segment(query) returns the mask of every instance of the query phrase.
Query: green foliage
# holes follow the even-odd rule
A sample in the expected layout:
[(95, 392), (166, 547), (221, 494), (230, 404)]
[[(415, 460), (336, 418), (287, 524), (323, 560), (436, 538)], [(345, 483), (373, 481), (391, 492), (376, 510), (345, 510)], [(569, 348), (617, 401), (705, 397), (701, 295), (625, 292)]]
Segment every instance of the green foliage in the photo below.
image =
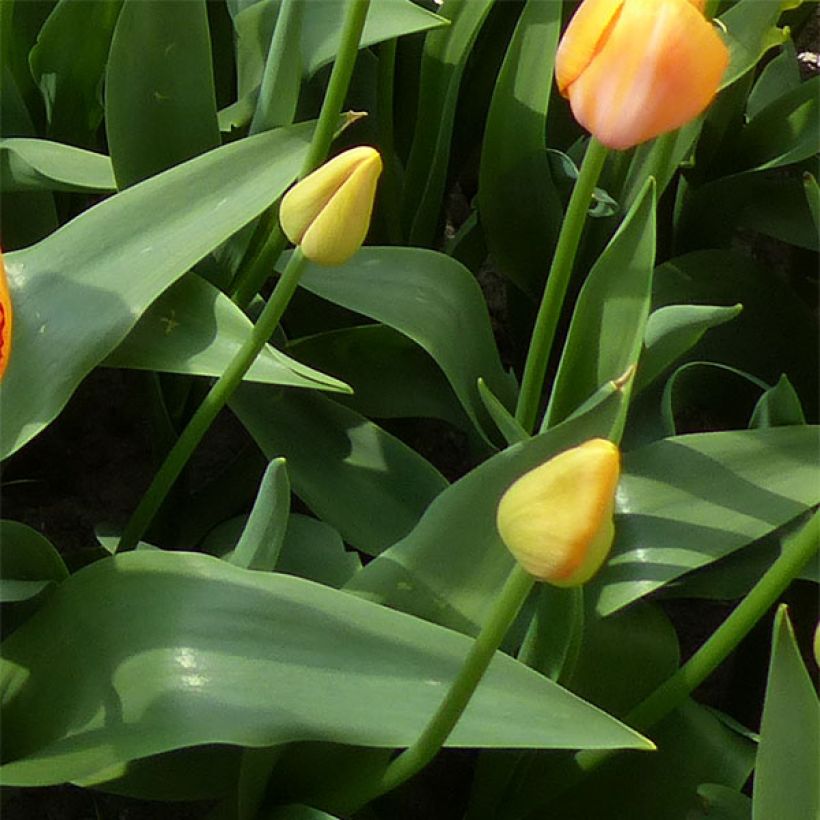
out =
[[(0, 560), (2, 786), (32, 788), (68, 783), (128, 800), (203, 801), (202, 816), (227, 820), (379, 820), (426, 815), (480, 820), (542, 818), (613, 820), (803, 820), (817, 815), (820, 727), (808, 648), (817, 602), (820, 421), (816, 257), (820, 225), (818, 77), (797, 59), (811, 43), (812, 4), (789, 0), (728, 0), (705, 4), (729, 50), (729, 65), (711, 107), (678, 130), (617, 153), (588, 138), (555, 86), (556, 48), (578, 2), (480, 0), (1, 0), (0, 226), (9, 299), (0, 292), (0, 452), (5, 460)], [(620, 444), (623, 462), (614, 505), (615, 540), (602, 570), (582, 588), (532, 587), (495, 529), (497, 502), (516, 478), (595, 436)], [(322, 267), (289, 250), (278, 224), (278, 204), (290, 184), (331, 154), (372, 143), (385, 163), (364, 247), (341, 267)], [(714, 687), (697, 688), (747, 634), (743, 660)], [(776, 612), (771, 650), (753, 627), (784, 593), (796, 604)], [(444, 746), (473, 750), (468, 756), (444, 752), (434, 774), (415, 776)], [(149, 515), (127, 519), (152, 476)], [(711, 616), (729, 600), (738, 606), (719, 629)], [(101, 468), (122, 449), (120, 476)], [(112, 391), (99, 368), (123, 370)], [(36, 816), (53, 815), (44, 788)]]

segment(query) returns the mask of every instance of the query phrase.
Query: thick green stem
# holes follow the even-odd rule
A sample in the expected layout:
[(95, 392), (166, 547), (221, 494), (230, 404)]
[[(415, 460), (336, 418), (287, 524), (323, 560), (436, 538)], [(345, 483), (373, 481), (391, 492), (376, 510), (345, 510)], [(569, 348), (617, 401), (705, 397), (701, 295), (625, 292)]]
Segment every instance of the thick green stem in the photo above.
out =
[(529, 348), (515, 417), (530, 434), (534, 428), (546, 371), (574, 262), (595, 185), (599, 177), (609, 150), (597, 140), (591, 136), (579, 175), (572, 192), (551, 265)]
[[(358, 51), (362, 32), (371, 0), (349, 0), (336, 57), (312, 140), (298, 177), (302, 179), (325, 160), (338, 125), (339, 118), (349, 86)], [(243, 308), (250, 302), (270, 275), (277, 260), (288, 243), (278, 224), (278, 204), (270, 209), (261, 220), (266, 237), (262, 246), (247, 263), (243, 262), (233, 290), (233, 301)]]
[(247, 338), (224, 372), (214, 384), (165, 459), (123, 532), (118, 545), (119, 550), (133, 549), (144, 534), (191, 455), (219, 412), (224, 406), (276, 328), (297, 286), (305, 261), (298, 247), (291, 257), (269, 300)]
[(425, 767), (437, 754), (457, 723), (509, 628), (527, 597), (534, 583), (534, 578), (516, 563), (506, 582), (444, 699), (416, 741), (389, 764), (376, 784), (365, 784), (361, 791), (341, 796), (341, 808), (346, 811), (355, 810), (371, 800), (397, 787)]
[[(625, 716), (625, 722), (639, 730), (650, 728), (680, 706), (686, 699), (727, 657), (760, 619), (773, 605), (820, 547), (820, 512), (817, 512), (799, 532), (785, 542), (781, 554), (735, 609), (694, 655), (674, 674)], [(580, 751), (576, 756), (576, 763), (583, 772), (595, 768), (611, 756), (613, 751)]]

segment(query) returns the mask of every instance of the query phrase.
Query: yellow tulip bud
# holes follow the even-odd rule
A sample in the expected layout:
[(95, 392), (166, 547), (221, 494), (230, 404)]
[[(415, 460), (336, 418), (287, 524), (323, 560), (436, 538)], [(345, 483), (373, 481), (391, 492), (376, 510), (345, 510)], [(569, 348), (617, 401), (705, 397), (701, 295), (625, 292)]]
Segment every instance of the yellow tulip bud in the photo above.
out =
[(813, 644), (813, 652), (816, 665), (820, 668), (820, 623), (819, 621), (815, 630)]
[(326, 163), (292, 187), (283, 198), (280, 209), (280, 221), (283, 231), (290, 241), (299, 246), (307, 259), (323, 265), (339, 265), (351, 258), (363, 243), (368, 232), (377, 182), (382, 170), (382, 162), (378, 151), (370, 147), (362, 146), (344, 152)]
[(680, 127), (701, 114), (714, 98), (729, 59), (728, 49), (714, 27), (703, 15), (705, 0), (585, 0), (574, 15), (560, 43), (556, 58), (556, 79), (560, 93), (569, 99), (575, 118), (601, 142), (610, 148), (625, 149)]
[(620, 455), (617, 445), (603, 439), (592, 439), (577, 447), (564, 451), (516, 480), (502, 496), (497, 512), (497, 527), (504, 543), (524, 569), (539, 580), (566, 587), (581, 585), (590, 579), (605, 561), (614, 539), (613, 513), (615, 493), (620, 473)]
[(0, 378), (1, 380), (7, 366), (11, 350), (11, 340), (13, 316), (11, 300), (1, 250), (0, 253)]

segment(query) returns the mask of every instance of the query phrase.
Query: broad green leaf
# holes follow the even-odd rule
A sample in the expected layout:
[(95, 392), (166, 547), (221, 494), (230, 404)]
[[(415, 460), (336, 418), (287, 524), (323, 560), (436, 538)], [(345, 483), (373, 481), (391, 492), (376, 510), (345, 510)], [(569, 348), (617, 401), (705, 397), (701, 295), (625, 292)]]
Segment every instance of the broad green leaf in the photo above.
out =
[(271, 460), (263, 476), (257, 497), (241, 536), (231, 556), (231, 562), (237, 566), (249, 569), (273, 571), (277, 565), (288, 524), (290, 504), (290, 489), (285, 460), (280, 458)]
[(29, 57), (32, 74), (42, 94), (46, 110), (48, 136), (62, 142), (89, 145), (102, 119), (103, 109), (100, 91), (114, 28), (123, 0), (97, 0), (93, 2), (78, 2), (74, 0), (59, 0), (42, 27)]
[(302, 805), (291, 805), (278, 808), (262, 816), (263, 820), (337, 820), (334, 816), (326, 813), (317, 809)]
[[(729, 324), (711, 329), (685, 358), (721, 362), (752, 373), (769, 383), (774, 383), (785, 372), (801, 398), (808, 418), (815, 418), (818, 411), (820, 354), (815, 343), (817, 335), (816, 319), (808, 308), (773, 270), (738, 252), (709, 250), (691, 253), (671, 259), (655, 270), (653, 308), (676, 304), (743, 305), (743, 312)], [(733, 393), (727, 392), (725, 399), (731, 403)]]
[(479, 175), (479, 212), (489, 249), (502, 272), (528, 294), (535, 295), (541, 286), (545, 271), (545, 260), (550, 258), (562, 217), (562, 206), (554, 185), (546, 152), (546, 120), (553, 79), (553, 56), (557, 47), (561, 18), (561, 4), (529, 0), (521, 14), (496, 82), (486, 122)]
[(230, 399), (230, 406), (268, 458), (285, 457), (294, 492), (321, 518), (340, 532), (345, 541), (366, 552), (376, 554), (406, 534), (415, 524), (432, 500), (447, 486), (447, 482), (431, 464), (400, 441), (360, 415), (324, 397), (303, 395), (300, 391), (285, 391), (245, 384)]
[(816, 233), (820, 233), (820, 188), (815, 177), (809, 173), (804, 173), (803, 178), (804, 189), (807, 202), (812, 218), (812, 222), (815, 228)]
[(620, 411), (623, 395), (618, 390), (586, 413), (531, 439), (509, 447), (478, 466), (439, 495), (412, 531), (366, 566), (348, 587), (351, 591), (384, 604), (470, 634), (476, 634), (513, 566), (513, 559), (501, 542), (495, 526), (496, 508), (501, 495), (513, 481), (557, 453), (593, 437), (608, 435)]
[[(277, 16), (279, 4), (274, 0), (262, 0), (237, 10), (233, 17), (237, 35), (237, 60), (238, 88), (240, 99), (253, 91), (260, 85)], [(310, 0), (304, 3), (304, 15), (300, 31), (301, 65), (307, 78), (335, 58), (346, 5), (335, 0)], [(380, 0), (369, 7), (360, 46), (362, 48), (384, 41), (446, 25), (444, 19), (407, 0)]]
[(739, 0), (719, 18), (725, 30), (724, 36), (730, 51), (730, 61), (720, 87), (725, 89), (754, 67), (768, 50), (785, 42), (789, 34), (776, 26), (786, 2), (782, 0)]
[(490, 416), (508, 444), (514, 444), (526, 440), (530, 436), (514, 416), (499, 400), (480, 376), (477, 382), (480, 397)]
[(212, 745), (180, 749), (134, 760), (119, 762), (87, 776), (73, 779), (75, 785), (144, 800), (169, 801), (216, 799), (228, 795), (235, 786), (239, 765), (241, 750), (236, 747)]
[(760, 741), (755, 773), (752, 812), (752, 820), (803, 820), (820, 815), (820, 772), (816, 763), (820, 757), (820, 710), (812, 680), (803, 662), (785, 606), (781, 605), (775, 617), (772, 652), (761, 724)]
[(331, 373), (351, 386), (354, 394), (338, 398), (343, 404), (369, 418), (431, 417), (445, 420), (466, 431), (472, 430), (473, 426), (441, 370), (430, 356), (409, 338), (384, 325), (374, 324), (338, 329), (294, 340), (286, 348), (297, 360), (327, 373)]
[(266, 58), (259, 91), (256, 109), (250, 127), (250, 134), (293, 123), (296, 112), (303, 72), (301, 46), (301, 30), (306, 4), (305, 0), (282, 0), (278, 7), (275, 26)]
[(730, 729), (706, 708), (689, 701), (652, 730), (651, 734), (658, 748), (653, 754), (644, 756), (620, 755), (585, 778), (581, 786), (555, 799), (547, 798), (554, 786), (537, 767), (531, 774), (521, 795), (528, 797), (535, 812), (523, 815), (533, 820), (542, 816), (547, 799), (550, 812), (564, 820), (658, 820), (662, 818), (687, 818), (688, 812), (697, 809), (700, 803), (697, 791), (701, 783), (711, 782), (739, 790), (750, 774), (754, 759), (754, 743)]
[(784, 43), (779, 54), (768, 62), (762, 70), (751, 91), (747, 101), (746, 114), (749, 119), (753, 119), (769, 105), (773, 103), (784, 95), (799, 87), (801, 82), (799, 66), (795, 47), (793, 41), (789, 38)]
[[(222, 292), (191, 272), (177, 281), (148, 308), (128, 335), (102, 363), (107, 366), (216, 377), (223, 372), (250, 333), (252, 325), (247, 316)], [(304, 365), (267, 344), (245, 376), (246, 380), (299, 387), (349, 392), (349, 388), (342, 382)]]
[(796, 425), (806, 425), (806, 419), (799, 398), (787, 377), (783, 375), (774, 386), (769, 389), (763, 394), (755, 407), (749, 424), (750, 428), (757, 428)]
[(62, 581), (68, 574), (65, 564), (57, 551), (45, 537), (24, 523), (8, 520), (0, 520), (0, 542), (2, 546), (0, 553), (0, 603), (23, 601), (33, 597), (50, 584)]
[(736, 156), (742, 167), (759, 170), (771, 169), (798, 162), (813, 156), (820, 150), (820, 139), (817, 126), (820, 115), (820, 77), (814, 77), (771, 103), (753, 118), (743, 130), (735, 141)]
[(479, 286), (470, 272), (455, 260), (437, 252), (414, 248), (363, 248), (346, 264), (335, 269), (309, 264), (300, 282), (302, 287), (325, 299), (390, 326), (412, 339), (429, 353), (443, 371), (477, 430), (482, 431), (489, 421), (478, 393), (477, 380), (481, 376), (505, 406), (511, 407), (514, 402), (513, 379), (503, 370), (492, 332), (488, 311)]
[(426, 36), (419, 77), (419, 101), (414, 135), (406, 172), (403, 200), (403, 219), (411, 244), (425, 246), (433, 242), (444, 193), (451, 141), (461, 80), (467, 61), (482, 25), (494, 0), (451, 0), (441, 10), (452, 23), (448, 28), (430, 32)]
[[(545, 426), (553, 426), (567, 418), (591, 395), (606, 383), (615, 380), (637, 364), (643, 342), (645, 327), (650, 308), (652, 278), (655, 262), (655, 211), (654, 182), (649, 182), (619, 229), (590, 272), (576, 303), (544, 421)], [(625, 388), (628, 400), (630, 385)]]
[(21, 138), (11, 138), (0, 141), (0, 176), (3, 191), (27, 191), (50, 190), (85, 192), (104, 192), (116, 190), (116, 186), (110, 160), (107, 156), (71, 146), (45, 140)]
[(789, 244), (815, 251), (820, 250), (820, 237), (803, 181), (796, 177), (779, 173), (750, 172), (725, 176), (688, 191), (678, 223), (679, 240), (682, 247), (694, 248), (723, 246), (730, 247), (739, 228), (754, 231)]
[[(303, 739), (386, 747), (411, 744), (437, 705), (448, 682), (456, 673), (472, 642), (463, 636), (329, 588), (287, 576), (239, 569), (210, 556), (159, 551), (135, 552), (98, 561), (62, 583), (43, 609), (3, 643), (4, 715), (4, 785), (46, 785), (83, 777), (120, 763), (179, 748), (214, 743), (262, 747)], [(565, 748), (648, 748), (647, 742), (632, 730), (510, 658), (498, 653), (448, 742), (454, 746)]]
[(698, 787), (697, 794), (700, 804), (697, 809), (693, 810), (687, 815), (685, 820), (751, 820), (751, 799), (737, 790), (718, 784), (708, 783)]
[(742, 305), (722, 307), (718, 306), (681, 304), (662, 307), (651, 313), (647, 322), (644, 340), (645, 348), (641, 357), (636, 379), (636, 391), (640, 391), (649, 384), (696, 344), (708, 330), (732, 320), (742, 312)]
[(124, 0), (114, 33), (105, 78), (105, 115), (107, 139), (119, 188), (124, 188), (217, 147), (220, 143), (211, 57), (210, 39), (205, 0), (165, 0), (158, 2)]
[(0, 390), (3, 424), (0, 433), (0, 451), (4, 457), (25, 444), (57, 416), (81, 380), (124, 339), (148, 305), (195, 263), (274, 201), (295, 177), (310, 139), (313, 124), (304, 124), (238, 141), (195, 159), (122, 192), (88, 210), (39, 243), (4, 257), (15, 311), (14, 350)]
[(816, 479), (816, 454), (820, 445), (820, 428), (805, 426), (697, 434), (666, 439), (625, 454), (623, 472), (617, 500), (616, 537), (610, 561), (586, 588), (601, 615), (612, 613), (691, 570), (702, 567), (777, 529), (820, 502), (820, 487)]

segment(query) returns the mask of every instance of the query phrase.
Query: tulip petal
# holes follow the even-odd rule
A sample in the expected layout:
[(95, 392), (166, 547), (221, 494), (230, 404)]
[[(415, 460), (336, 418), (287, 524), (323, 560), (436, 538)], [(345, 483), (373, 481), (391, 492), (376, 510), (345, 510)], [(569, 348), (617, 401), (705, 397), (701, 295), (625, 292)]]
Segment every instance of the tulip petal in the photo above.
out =
[(348, 260), (358, 249), (364, 241), (368, 232), (377, 184), (382, 168), (381, 157), (370, 148), (367, 158), (361, 161), (351, 175), (334, 194), (309, 226), (300, 243), (302, 251), (308, 259), (322, 265), (339, 265)]
[(611, 148), (624, 149), (680, 127), (700, 114), (713, 99), (728, 62), (728, 50), (713, 26), (703, 17), (696, 4), (686, 0), (625, 0), (620, 14), (611, 28), (606, 42), (579, 77), (567, 90), (575, 118), (603, 143)]
[(344, 152), (325, 163), (291, 188), (284, 196), (280, 210), (280, 223), (287, 238), (295, 244), (300, 244), (307, 229), (339, 189), (362, 162), (372, 158), (375, 152), (373, 148), (366, 146), (360, 146)]
[(577, 79), (585, 70), (605, 41), (608, 32), (625, 0), (586, 0), (577, 10), (570, 22), (560, 42), (555, 61), (555, 76), (560, 93), (565, 96), (567, 87)]
[(2, 255), (0, 251), (0, 380), (5, 372), (10, 357), (13, 316), (11, 300)]
[(574, 586), (587, 582), (605, 561), (615, 533), (613, 524), (614, 496), (620, 473), (620, 458), (617, 446), (603, 439), (593, 439), (578, 447), (565, 451), (520, 478), (506, 491), (498, 506), (497, 527), (504, 542), (524, 569), (537, 578), (559, 586)]

